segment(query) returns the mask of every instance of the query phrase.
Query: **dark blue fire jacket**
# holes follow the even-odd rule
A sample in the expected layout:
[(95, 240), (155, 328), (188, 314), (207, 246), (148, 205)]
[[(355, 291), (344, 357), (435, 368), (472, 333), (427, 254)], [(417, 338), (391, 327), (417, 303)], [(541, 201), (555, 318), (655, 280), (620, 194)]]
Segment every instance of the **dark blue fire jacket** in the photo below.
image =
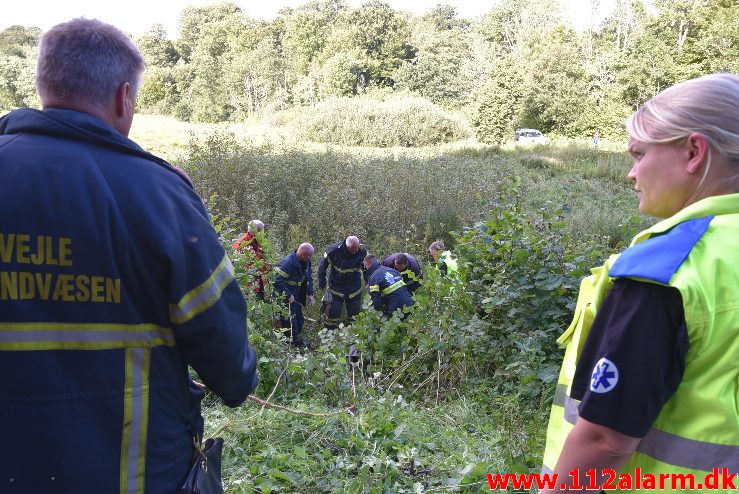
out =
[(276, 291), (285, 293), (288, 300), (290, 295), (294, 296), (295, 301), (306, 306), (306, 297), (314, 294), (313, 293), (312, 268), (311, 261), (302, 262), (298, 259), (296, 251), (294, 251), (284, 258), (273, 270), (275, 274), (273, 286)]
[(6, 493), (175, 493), (183, 483), (191, 462), (193, 434), (201, 430), (200, 392), (189, 379), (188, 364), (197, 371), (201, 380), (229, 406), (238, 406), (256, 386), (256, 356), (247, 339), (245, 302), (226, 256), (199, 197), (183, 174), (93, 116), (66, 109), (29, 110), (18, 110), (0, 119), (0, 404), (0, 492)]
[(383, 266), (378, 262), (366, 271), (369, 278), (369, 290), (373, 305), (376, 310), (382, 311), (385, 316), (390, 317), (394, 311), (400, 308), (413, 305), (413, 300), (410, 295), (400, 273), (394, 269)]
[[(423, 273), (419, 263), (416, 258), (409, 254), (405, 254), (408, 258), (408, 264), (405, 270), (401, 272), (402, 277), (409, 292), (412, 295), (414, 291), (421, 286), (421, 281), (423, 278)], [(397, 252), (384, 258), (381, 263), (383, 266), (395, 269), (395, 260), (398, 254)]]
[(320, 289), (326, 289), (326, 277), (329, 266), (328, 287), (334, 295), (341, 297), (347, 294), (350, 299), (361, 294), (362, 287), (363, 267), (362, 263), (367, 252), (363, 246), (353, 255), (349, 254), (344, 241), (340, 241), (327, 248), (320, 262), (317, 275)]

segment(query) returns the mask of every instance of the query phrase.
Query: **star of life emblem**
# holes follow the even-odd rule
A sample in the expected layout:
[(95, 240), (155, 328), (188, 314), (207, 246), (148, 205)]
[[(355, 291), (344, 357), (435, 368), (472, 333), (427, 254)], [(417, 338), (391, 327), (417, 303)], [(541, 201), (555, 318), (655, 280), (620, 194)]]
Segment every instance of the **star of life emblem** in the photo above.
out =
[(594, 367), (591, 379), (590, 391), (601, 394), (609, 392), (615, 388), (619, 379), (619, 373), (615, 364), (611, 361), (605, 358), (601, 358)]

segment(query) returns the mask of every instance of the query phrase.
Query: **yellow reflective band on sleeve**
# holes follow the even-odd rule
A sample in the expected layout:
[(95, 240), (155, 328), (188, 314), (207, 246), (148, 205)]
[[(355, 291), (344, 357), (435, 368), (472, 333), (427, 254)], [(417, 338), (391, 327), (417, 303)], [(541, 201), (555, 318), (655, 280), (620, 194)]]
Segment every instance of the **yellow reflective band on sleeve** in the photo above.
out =
[(222, 291), (234, 278), (234, 269), (227, 255), (224, 255), (223, 259), (215, 269), (209, 278), (188, 293), (176, 304), (170, 304), (170, 320), (177, 324), (182, 324), (189, 321), (217, 303), (221, 296)]
[(404, 281), (402, 279), (398, 281), (387, 287), (381, 291), (381, 296), (386, 296), (392, 293), (405, 285)]
[(174, 334), (171, 328), (165, 328), (152, 324), (134, 324), (78, 323), (40, 323), (21, 322), (17, 323), (0, 323), (0, 350), (11, 351), (58, 350), (98, 350), (128, 348), (150, 348), (158, 346), (174, 346), (175, 342)]
[(148, 429), (149, 388), (149, 375), (151, 352), (148, 348), (126, 349), (125, 364), (124, 414), (122, 427), (120, 481), (120, 494), (143, 494), (145, 483), (146, 444)]
[(280, 268), (276, 266), (275, 268), (274, 266), (274, 271), (279, 275), (285, 278), (289, 278), (289, 275), (281, 269)]
[(380, 290), (379, 285), (372, 285), (369, 287), (369, 291), (372, 292), (379, 292)]

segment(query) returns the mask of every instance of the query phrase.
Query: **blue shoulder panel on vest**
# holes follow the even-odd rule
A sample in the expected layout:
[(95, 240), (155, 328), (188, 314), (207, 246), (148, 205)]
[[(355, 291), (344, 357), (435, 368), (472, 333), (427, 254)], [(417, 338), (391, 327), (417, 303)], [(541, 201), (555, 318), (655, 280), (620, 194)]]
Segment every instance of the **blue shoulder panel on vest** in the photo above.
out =
[(623, 277), (637, 277), (655, 281), (664, 284), (668, 284), (671, 278), (685, 260), (697, 242), (707, 230), (714, 216), (709, 216), (682, 222), (663, 234), (649, 239), (626, 249), (618, 258), (609, 271), (609, 276), (614, 278)]

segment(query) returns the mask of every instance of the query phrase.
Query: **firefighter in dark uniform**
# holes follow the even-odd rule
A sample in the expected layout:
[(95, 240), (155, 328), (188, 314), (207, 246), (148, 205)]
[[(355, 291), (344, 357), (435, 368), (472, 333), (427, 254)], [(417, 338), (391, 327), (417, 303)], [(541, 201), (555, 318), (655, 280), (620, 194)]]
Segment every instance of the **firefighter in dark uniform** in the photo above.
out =
[(289, 308), (289, 317), (281, 317), (280, 321), (283, 328), (287, 329), (286, 334), (289, 343), (297, 347), (305, 346), (302, 336), (302, 331), (304, 323), (303, 308), (306, 304), (313, 305), (315, 301), (313, 290), (311, 259), (314, 253), (314, 247), (309, 243), (303, 243), (293, 252), (284, 258), (275, 268), (274, 290), (275, 294), (284, 294), (285, 300)]
[(342, 311), (346, 305), (347, 320), (351, 321), (361, 311), (361, 301), (363, 270), (362, 262), (367, 254), (366, 249), (362, 247), (357, 236), (348, 236), (345, 241), (341, 241), (332, 245), (325, 251), (318, 268), (318, 276), (319, 288), (326, 291), (327, 306), (325, 316), (327, 329), (336, 329), (341, 321)]
[(93, 19), (79, 18), (53, 27), (41, 37), (35, 79), (43, 110), (17, 109), (0, 120), (0, 228), (0, 418), (1, 422), (0, 476), (2, 493), (137, 493), (158, 494), (179, 492), (191, 468), (196, 436), (203, 437), (200, 402), (205, 393), (193, 383), (187, 366), (193, 367), (204, 384), (228, 406), (238, 406), (256, 386), (256, 354), (247, 341), (246, 305), (230, 262), (189, 179), (175, 167), (149, 153), (128, 138), (144, 67), (144, 58), (128, 36), (115, 27)]
[(381, 263), (383, 266), (394, 269), (401, 273), (404, 282), (411, 296), (421, 285), (421, 281), (423, 278), (423, 272), (419, 263), (412, 255), (405, 253), (394, 253), (384, 258)]
[(381, 311), (387, 318), (391, 317), (393, 312), (404, 307), (412, 306), (414, 302), (404, 282), (401, 274), (394, 269), (381, 265), (375, 256), (370, 254), (366, 256), (363, 262), (369, 281), (369, 290), (373, 305), (376, 310)]

